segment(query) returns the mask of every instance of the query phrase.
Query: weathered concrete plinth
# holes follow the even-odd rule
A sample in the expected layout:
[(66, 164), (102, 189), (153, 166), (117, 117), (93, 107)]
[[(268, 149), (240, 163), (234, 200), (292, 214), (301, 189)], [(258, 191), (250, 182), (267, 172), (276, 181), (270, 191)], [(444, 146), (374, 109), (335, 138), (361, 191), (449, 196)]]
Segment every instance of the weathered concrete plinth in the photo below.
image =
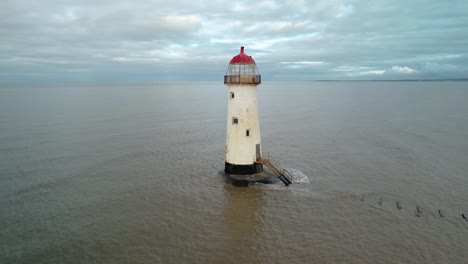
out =
[(223, 173), (225, 176), (227, 181), (235, 186), (247, 186), (252, 183), (257, 183), (272, 184), (278, 182), (278, 179), (272, 174), (266, 171), (262, 171), (262, 172), (254, 174), (246, 175), (239, 175), (233, 174)]

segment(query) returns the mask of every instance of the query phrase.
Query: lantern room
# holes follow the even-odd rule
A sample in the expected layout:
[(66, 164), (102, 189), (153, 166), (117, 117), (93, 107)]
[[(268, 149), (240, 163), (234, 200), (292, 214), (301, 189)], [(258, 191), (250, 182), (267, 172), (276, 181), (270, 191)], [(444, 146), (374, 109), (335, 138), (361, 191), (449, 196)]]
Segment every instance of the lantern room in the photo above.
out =
[(226, 73), (224, 77), (224, 83), (227, 85), (237, 85), (235, 84), (244, 85), (257, 85), (261, 83), (261, 76), (259, 73), (254, 60), (252, 57), (244, 53), (244, 47), (241, 46), (240, 53), (232, 58), (230, 62)]

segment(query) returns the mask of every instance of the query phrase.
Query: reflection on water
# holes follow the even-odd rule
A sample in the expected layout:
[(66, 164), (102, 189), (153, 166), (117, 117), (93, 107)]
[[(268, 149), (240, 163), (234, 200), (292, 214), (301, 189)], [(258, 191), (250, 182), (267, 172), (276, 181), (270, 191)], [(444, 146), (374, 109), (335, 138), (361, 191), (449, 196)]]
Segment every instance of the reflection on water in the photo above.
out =
[(261, 253), (264, 250), (262, 241), (263, 214), (262, 210), (263, 200), (263, 190), (258, 188), (238, 187), (228, 184), (224, 185), (224, 191), (226, 198), (226, 206), (224, 210), (224, 219), (227, 230), (227, 246), (226, 250), (230, 251), (230, 255), (235, 257), (231, 263), (238, 263), (242, 260), (248, 260), (254, 263), (262, 263), (261, 258), (265, 255)]

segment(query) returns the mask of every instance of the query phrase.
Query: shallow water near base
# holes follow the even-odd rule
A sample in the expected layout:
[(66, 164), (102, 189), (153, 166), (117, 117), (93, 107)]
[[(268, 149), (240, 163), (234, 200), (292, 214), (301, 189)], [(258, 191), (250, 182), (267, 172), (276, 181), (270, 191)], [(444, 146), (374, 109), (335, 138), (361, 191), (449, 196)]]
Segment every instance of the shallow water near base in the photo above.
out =
[(258, 87), (258, 92), (263, 152), (274, 164), (287, 170), (293, 177), (293, 184), (287, 187), (280, 181), (234, 186), (223, 174), (225, 146), (227, 89), (219, 82), (180, 82), (145, 84), (1, 85), (0, 91), (0, 263), (466, 263), (468, 224), (461, 215), (468, 215), (468, 95), (467, 82), (265, 82)]

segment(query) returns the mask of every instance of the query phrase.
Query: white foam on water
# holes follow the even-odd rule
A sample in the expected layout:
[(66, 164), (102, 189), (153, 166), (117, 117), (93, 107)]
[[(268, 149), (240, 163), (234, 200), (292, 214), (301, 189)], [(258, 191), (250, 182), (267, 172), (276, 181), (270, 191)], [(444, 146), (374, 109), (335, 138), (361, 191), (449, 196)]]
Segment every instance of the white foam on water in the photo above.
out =
[(299, 184), (309, 184), (310, 182), (310, 181), (307, 175), (298, 170), (290, 168), (286, 168), (282, 170), (287, 173), (284, 174), (294, 183)]
[(287, 186), (286, 186), (280, 181), (273, 184), (267, 184), (259, 182), (250, 183), (252, 184), (250, 185), (263, 189), (274, 190), (283, 191), (287, 191), (289, 190)]

